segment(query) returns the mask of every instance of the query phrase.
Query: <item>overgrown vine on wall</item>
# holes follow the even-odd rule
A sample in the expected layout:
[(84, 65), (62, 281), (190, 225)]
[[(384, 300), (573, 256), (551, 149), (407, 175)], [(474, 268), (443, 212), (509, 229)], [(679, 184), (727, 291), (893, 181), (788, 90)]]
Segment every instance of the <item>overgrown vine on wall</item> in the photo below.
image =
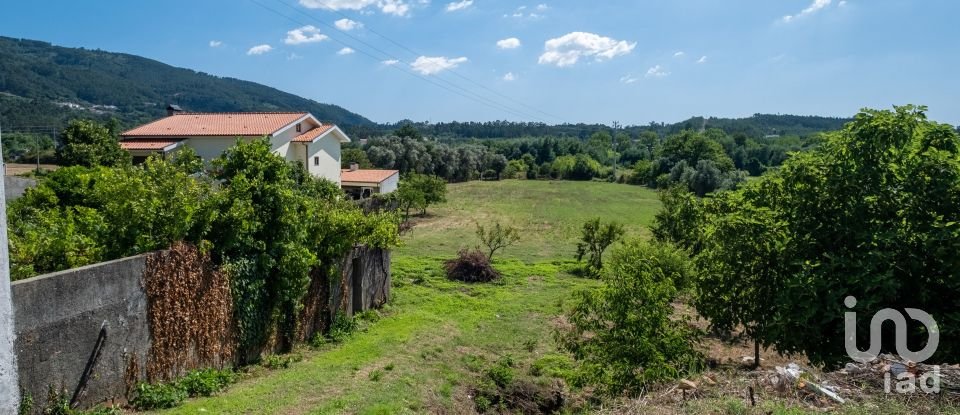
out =
[(148, 378), (151, 382), (172, 380), (197, 367), (223, 367), (232, 363), (236, 344), (233, 333), (233, 301), (227, 274), (217, 269), (209, 254), (190, 244), (176, 242), (170, 249), (152, 254), (146, 259), (145, 285), (149, 302), (148, 313), (152, 342), (146, 368)]

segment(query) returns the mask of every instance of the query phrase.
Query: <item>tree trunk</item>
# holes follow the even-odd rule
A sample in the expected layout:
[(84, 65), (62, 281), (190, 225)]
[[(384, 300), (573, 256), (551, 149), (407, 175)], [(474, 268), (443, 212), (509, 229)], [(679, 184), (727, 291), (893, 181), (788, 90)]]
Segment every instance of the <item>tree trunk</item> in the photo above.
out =
[(758, 369), (760, 366), (760, 344), (759, 340), (755, 340), (754, 345), (754, 360), (753, 369)]

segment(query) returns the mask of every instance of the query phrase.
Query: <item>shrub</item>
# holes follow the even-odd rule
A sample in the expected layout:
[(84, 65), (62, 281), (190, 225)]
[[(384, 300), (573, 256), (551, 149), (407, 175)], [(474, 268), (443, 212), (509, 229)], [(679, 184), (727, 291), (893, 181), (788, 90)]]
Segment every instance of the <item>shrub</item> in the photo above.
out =
[(137, 394), (130, 403), (136, 410), (143, 410), (166, 409), (175, 407), (180, 405), (188, 396), (186, 391), (176, 383), (162, 383), (153, 385), (146, 383), (140, 383), (137, 387)]
[(559, 354), (547, 354), (534, 361), (530, 369), (530, 374), (534, 376), (542, 376), (559, 378), (564, 379), (571, 379), (573, 374), (574, 364), (570, 357)]
[(348, 316), (344, 313), (338, 312), (335, 316), (329, 331), (328, 336), (331, 341), (335, 343), (339, 343), (345, 340), (353, 333), (357, 330), (358, 326), (356, 320)]
[(487, 255), (477, 250), (469, 250), (463, 249), (458, 252), (458, 257), (444, 262), (444, 269), (448, 278), (454, 280), (471, 283), (478, 282), (488, 282), (496, 280), (500, 278), (500, 274), (493, 268)]
[(502, 388), (506, 387), (512, 383), (515, 376), (512, 359), (507, 358), (498, 360), (497, 362), (486, 370), (485, 376), (496, 385)]
[(692, 267), (686, 253), (670, 246), (659, 244), (653, 245), (641, 240), (633, 240), (614, 252), (609, 271), (603, 278), (604, 284), (600, 288), (576, 293), (578, 302), (567, 315), (573, 329), (557, 333), (561, 347), (571, 352), (580, 363), (579, 374), (583, 381), (597, 385), (599, 391), (613, 395), (625, 392), (637, 393), (648, 383), (679, 377), (699, 367), (702, 358), (692, 345), (697, 333), (684, 321), (674, 318), (672, 304), (683, 285), (692, 280)]
[(235, 381), (235, 375), (232, 370), (228, 369), (219, 370), (217, 369), (204, 369), (193, 371), (178, 381), (180, 386), (184, 389), (190, 397), (206, 397), (211, 396), (221, 391)]

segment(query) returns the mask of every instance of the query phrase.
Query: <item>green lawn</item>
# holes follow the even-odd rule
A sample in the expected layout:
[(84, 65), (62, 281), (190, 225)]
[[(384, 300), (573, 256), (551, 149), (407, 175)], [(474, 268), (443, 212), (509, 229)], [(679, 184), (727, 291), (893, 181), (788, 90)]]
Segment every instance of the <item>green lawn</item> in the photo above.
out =
[(496, 221), (521, 229), (523, 238), (517, 245), (504, 251), (503, 256), (529, 262), (548, 261), (573, 258), (583, 222), (596, 217), (618, 221), (626, 225), (628, 236), (649, 236), (648, 228), (660, 206), (656, 192), (644, 187), (610, 183), (591, 182), (506, 180), (499, 182), (469, 182), (448, 186), (448, 203), (429, 208), (427, 217), (416, 219), (417, 225), (404, 239), (405, 245), (396, 251), (401, 255), (434, 255), (452, 257), (459, 248), (476, 246), (475, 223), (490, 224)]

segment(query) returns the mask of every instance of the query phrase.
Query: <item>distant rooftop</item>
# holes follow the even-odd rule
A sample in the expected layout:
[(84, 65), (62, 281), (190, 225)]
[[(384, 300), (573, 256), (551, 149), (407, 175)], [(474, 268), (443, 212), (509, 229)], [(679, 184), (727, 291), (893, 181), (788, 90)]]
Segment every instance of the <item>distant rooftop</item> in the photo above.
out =
[(341, 182), (346, 183), (381, 183), (394, 175), (400, 174), (398, 170), (393, 170), (357, 169), (359, 170), (342, 169), (341, 174)]
[(206, 136), (263, 136), (270, 135), (306, 116), (307, 112), (243, 112), (221, 113), (197, 113), (180, 112), (130, 130), (121, 134), (121, 138), (150, 138), (173, 137)]

